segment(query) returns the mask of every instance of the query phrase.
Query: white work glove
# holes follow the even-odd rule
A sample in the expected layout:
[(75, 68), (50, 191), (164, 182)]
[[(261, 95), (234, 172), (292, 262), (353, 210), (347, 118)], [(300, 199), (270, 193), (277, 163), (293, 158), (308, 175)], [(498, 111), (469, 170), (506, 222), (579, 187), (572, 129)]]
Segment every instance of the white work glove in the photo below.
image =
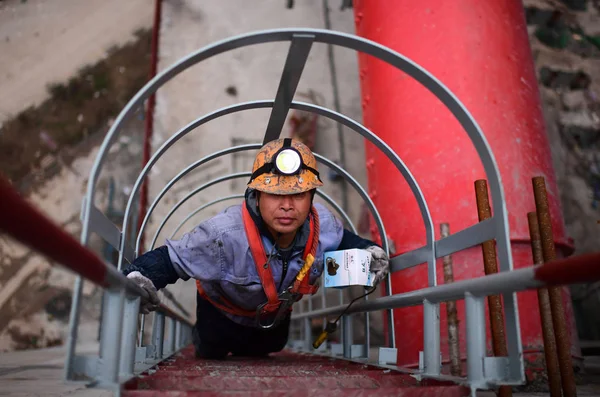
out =
[(127, 278), (134, 282), (137, 285), (147, 291), (149, 296), (149, 300), (145, 302), (143, 300), (140, 304), (140, 312), (144, 314), (148, 314), (152, 311), (156, 310), (160, 304), (160, 300), (158, 296), (157, 291), (154, 285), (151, 280), (144, 276), (138, 271), (135, 271), (128, 274)]
[(370, 271), (375, 274), (373, 286), (377, 286), (387, 275), (389, 271), (389, 258), (385, 251), (381, 248), (377, 246), (370, 246), (365, 249), (372, 254), (372, 259), (370, 265)]

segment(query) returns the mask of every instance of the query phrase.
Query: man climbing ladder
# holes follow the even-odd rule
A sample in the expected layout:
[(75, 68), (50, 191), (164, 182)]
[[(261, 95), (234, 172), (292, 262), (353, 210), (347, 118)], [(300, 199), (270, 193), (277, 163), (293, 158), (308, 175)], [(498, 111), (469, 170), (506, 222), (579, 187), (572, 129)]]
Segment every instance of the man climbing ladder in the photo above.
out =
[(257, 154), (243, 203), (229, 208), (202, 223), (178, 240), (167, 240), (165, 245), (144, 254), (123, 270), (129, 278), (148, 291), (151, 301), (143, 305), (142, 311), (146, 313), (156, 308), (159, 302), (156, 291), (180, 279), (196, 278), (197, 292), (197, 318), (193, 334), (197, 357), (219, 359), (230, 354), (248, 356), (262, 356), (282, 350), (288, 339), (291, 305), (307, 294), (314, 294), (318, 287), (315, 283), (323, 272), (323, 251), (364, 248), (372, 253), (371, 271), (375, 273), (375, 286), (385, 277), (389, 270), (389, 259), (384, 250), (371, 241), (362, 238), (343, 228), (342, 223), (326, 208), (313, 202), (316, 189), (322, 185), (314, 156), (308, 147), (297, 141), (287, 138), (268, 142)]

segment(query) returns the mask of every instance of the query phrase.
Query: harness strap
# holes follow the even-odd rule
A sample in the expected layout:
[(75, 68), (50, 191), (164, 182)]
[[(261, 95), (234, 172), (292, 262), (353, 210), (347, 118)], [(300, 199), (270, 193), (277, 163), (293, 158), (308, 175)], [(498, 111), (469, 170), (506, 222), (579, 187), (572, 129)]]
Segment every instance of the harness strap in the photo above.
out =
[(251, 216), (248, 210), (246, 201), (242, 207), (243, 222), (249, 245), (262, 286), (268, 301), (267, 305), (263, 308), (265, 312), (276, 311), (280, 304), (277, 291), (273, 277), (271, 268), (268, 261), (258, 229)]
[(318, 291), (318, 286), (309, 284), (309, 277), (306, 276), (312, 267), (316, 254), (319, 242), (320, 228), (320, 223), (317, 211), (313, 207), (311, 210), (312, 215), (310, 219), (310, 230), (308, 240), (310, 244), (306, 244), (303, 256), (305, 263), (303, 267), (300, 271), (296, 279), (292, 288), (292, 292), (297, 292), (303, 295), (314, 294)]
[[(263, 308), (263, 313), (269, 313), (277, 311), (281, 304), (272, 274), (272, 271), (267, 258), (258, 228), (255, 224), (246, 206), (246, 202), (242, 206), (242, 212), (244, 227), (253, 259), (264, 291), (267, 298), (267, 303)], [(309, 218), (310, 230), (308, 238), (308, 243), (305, 247), (303, 254), (304, 265), (297, 275), (290, 292), (300, 294), (300, 299), (302, 295), (310, 294), (314, 294), (318, 291), (318, 286), (308, 284), (310, 277), (306, 277), (310, 271), (314, 262), (319, 242), (320, 226), (318, 214), (313, 205)], [(197, 289), (201, 297), (207, 300), (214, 306), (221, 310), (229, 313), (235, 315), (247, 317), (255, 317), (257, 312), (243, 309), (238, 306), (233, 304), (223, 297), (220, 297), (220, 303), (210, 298), (203, 289), (200, 281), (196, 280)]]

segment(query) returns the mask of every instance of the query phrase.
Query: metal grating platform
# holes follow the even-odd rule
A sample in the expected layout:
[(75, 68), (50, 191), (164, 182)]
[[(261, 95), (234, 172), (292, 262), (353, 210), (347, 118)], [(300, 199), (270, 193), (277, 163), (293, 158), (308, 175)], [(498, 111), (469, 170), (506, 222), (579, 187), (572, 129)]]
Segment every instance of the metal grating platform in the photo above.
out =
[(469, 389), (462, 386), (430, 380), (417, 381), (412, 376), (376, 367), (333, 358), (285, 351), (266, 358), (241, 358), (229, 356), (225, 361), (195, 359), (193, 347), (189, 346), (174, 356), (126, 383), (122, 395), (127, 397), (172, 396), (269, 396), (390, 396), (423, 397), (460, 397), (469, 395)]

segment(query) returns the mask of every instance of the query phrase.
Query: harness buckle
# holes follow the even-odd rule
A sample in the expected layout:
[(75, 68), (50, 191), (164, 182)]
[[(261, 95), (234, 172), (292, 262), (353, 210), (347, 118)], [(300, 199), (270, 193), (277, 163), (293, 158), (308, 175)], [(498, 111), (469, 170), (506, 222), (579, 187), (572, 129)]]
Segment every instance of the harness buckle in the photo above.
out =
[(279, 303), (279, 307), (276, 309), (277, 311), (273, 320), (270, 324), (266, 324), (262, 322), (262, 316), (267, 313), (265, 310), (269, 303), (268, 301), (258, 306), (256, 313), (256, 321), (258, 325), (261, 329), (269, 329), (278, 325), (285, 316), (294, 303), (301, 298), (301, 294), (292, 291), (289, 289), (284, 291), (278, 295)]

